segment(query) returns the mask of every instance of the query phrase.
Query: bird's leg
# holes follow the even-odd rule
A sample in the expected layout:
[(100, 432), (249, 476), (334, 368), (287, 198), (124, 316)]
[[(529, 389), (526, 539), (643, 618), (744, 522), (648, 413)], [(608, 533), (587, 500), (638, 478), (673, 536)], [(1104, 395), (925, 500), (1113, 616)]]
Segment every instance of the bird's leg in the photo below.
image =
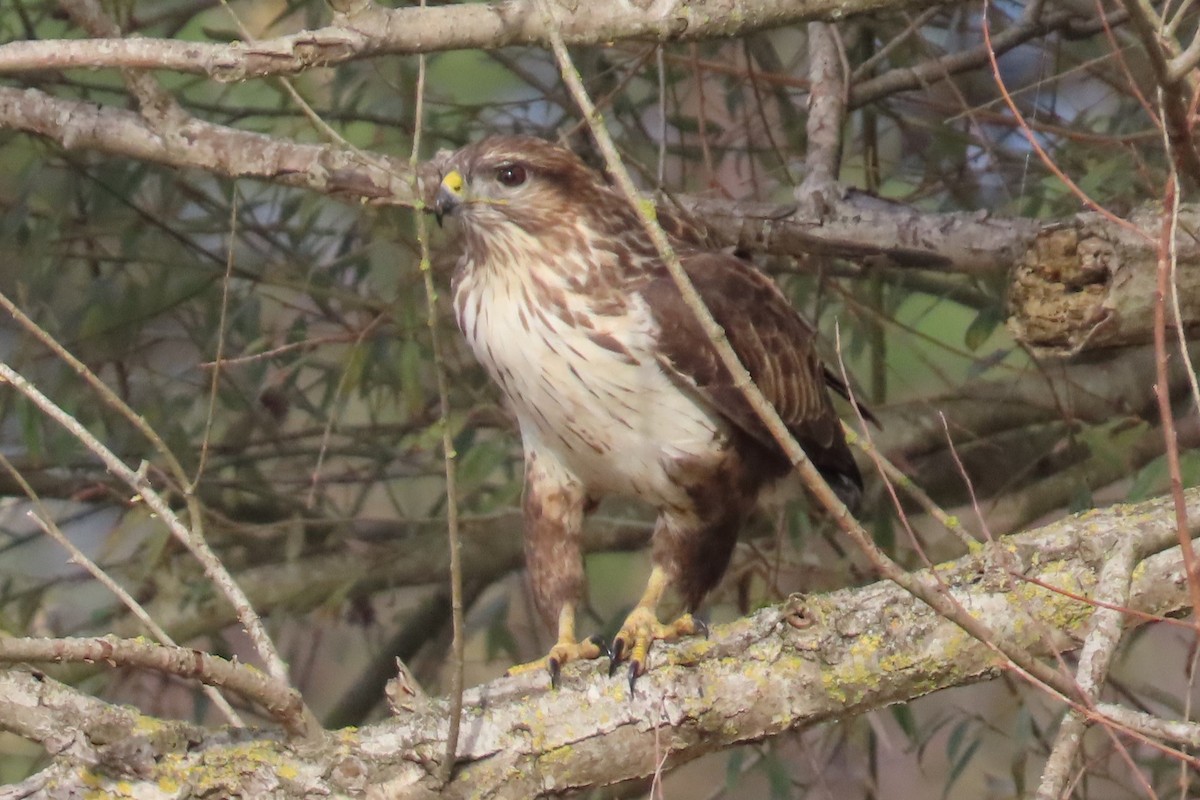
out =
[(548, 626), (557, 625), (557, 641), (546, 657), (510, 669), (509, 674), (525, 673), (537, 669), (548, 670), (553, 685), (557, 686), (562, 666), (572, 660), (593, 659), (605, 652), (601, 640), (595, 637), (582, 641), (575, 639), (575, 613), (585, 593), (585, 581), (581, 545), (583, 518), (593, 505), (580, 481), (567, 471), (553, 454), (531, 448), (526, 452), (526, 481), (523, 499), (526, 563), (534, 605)]
[(610, 674), (625, 660), (630, 661), (629, 678), (631, 692), (635, 679), (644, 672), (649, 648), (654, 640), (672, 641), (684, 636), (706, 631), (705, 626), (688, 612), (670, 624), (659, 623), (656, 613), (657, 606), (670, 583), (670, 579), (664, 567), (656, 565), (652, 571), (645, 590), (637, 605), (630, 613), (613, 641)]
[(527, 663), (514, 666), (508, 669), (507, 675), (516, 675), (545, 670), (550, 673), (552, 686), (558, 686), (562, 666), (570, 661), (594, 659), (607, 652), (602, 639), (596, 635), (583, 640), (577, 640), (575, 632), (575, 609), (573, 603), (564, 603), (559, 613), (557, 642), (546, 656)]

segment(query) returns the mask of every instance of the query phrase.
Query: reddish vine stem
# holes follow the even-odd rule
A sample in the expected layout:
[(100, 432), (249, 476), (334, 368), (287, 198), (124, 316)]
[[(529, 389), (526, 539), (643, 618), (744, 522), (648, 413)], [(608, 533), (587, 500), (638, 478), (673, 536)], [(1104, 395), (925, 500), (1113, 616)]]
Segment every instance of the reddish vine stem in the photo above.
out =
[[(1155, 392), (1162, 426), (1176, 525), (1193, 607), (1193, 615), (1200, 613), (1200, 580), (1193, 543), (1188, 533), (1188, 521), (1186, 505), (1183, 496), (1176, 429), (1170, 401), (1166, 335), (1167, 296), (1170, 289), (1171, 243), (1174, 236), (1174, 223), (1178, 200), (1177, 185), (1172, 175), (1167, 183), (1164, 194), (1164, 207), (1169, 213), (1164, 213), (1160, 236), (1154, 309), (1154, 340), (1156, 371)], [(1200, 616), (1195, 621), (1195, 629), (1200, 636)]]

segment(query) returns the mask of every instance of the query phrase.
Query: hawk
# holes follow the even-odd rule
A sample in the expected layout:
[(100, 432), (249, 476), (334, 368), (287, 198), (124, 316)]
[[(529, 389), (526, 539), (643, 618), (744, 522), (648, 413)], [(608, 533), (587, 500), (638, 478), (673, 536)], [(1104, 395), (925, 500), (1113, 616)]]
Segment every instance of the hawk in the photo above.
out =
[[(790, 473), (790, 463), (743, 396), (681, 294), (629, 202), (569, 150), (534, 137), (502, 135), (462, 148), (447, 159), (432, 208), (440, 221), (447, 214), (459, 219), (463, 248), (452, 283), (458, 325), (481, 363), (503, 392), (520, 426), (525, 464), (523, 506), (526, 562), (536, 608), (549, 626), (557, 629), (557, 642), (545, 658), (514, 669), (547, 668), (554, 683), (564, 662), (601, 656), (603, 642), (575, 637), (575, 615), (586, 590), (580, 541), (584, 519), (604, 495), (638, 498), (659, 511), (652, 538), (653, 569), (644, 593), (611, 643), (611, 668), (628, 660), (630, 685), (644, 671), (650, 643), (699, 632), (702, 627), (691, 615), (726, 570), (740, 529), (763, 490)], [(813, 332), (770, 279), (735, 255), (703, 248), (678, 237), (672, 242), (683, 266), (743, 364), (827, 481), (853, 508), (863, 481), (845, 440), (828, 389), (847, 395), (845, 387), (818, 359)], [(680, 594), (686, 613), (672, 624), (660, 623), (656, 609), (668, 588)]]

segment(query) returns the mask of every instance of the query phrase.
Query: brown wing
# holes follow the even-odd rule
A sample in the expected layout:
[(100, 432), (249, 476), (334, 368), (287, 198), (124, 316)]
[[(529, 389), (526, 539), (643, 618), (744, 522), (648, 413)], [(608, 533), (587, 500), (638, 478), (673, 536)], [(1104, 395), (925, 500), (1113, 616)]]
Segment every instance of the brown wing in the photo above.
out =
[[(863, 482), (845, 441), (839, 418), (830, 401), (828, 387), (845, 394), (844, 385), (824, 367), (816, 351), (814, 331), (788, 303), (773, 281), (736, 256), (708, 250), (681, 253), (682, 265), (752, 378), (814, 463), (845, 499), (855, 499)], [(716, 412), (774, 452), (783, 454), (738, 388), (665, 269), (641, 289), (660, 330), (660, 362), (684, 384), (694, 387)]]

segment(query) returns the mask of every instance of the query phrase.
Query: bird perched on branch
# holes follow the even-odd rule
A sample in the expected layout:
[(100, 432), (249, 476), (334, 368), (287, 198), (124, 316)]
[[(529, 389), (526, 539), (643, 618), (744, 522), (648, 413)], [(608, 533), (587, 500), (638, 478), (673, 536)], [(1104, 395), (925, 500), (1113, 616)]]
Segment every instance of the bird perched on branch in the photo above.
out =
[[(690, 615), (725, 572), (739, 531), (763, 490), (789, 473), (790, 464), (734, 381), (673, 281), (633, 207), (571, 151), (534, 137), (492, 137), (457, 151), (445, 163), (433, 206), (439, 219), (448, 214), (460, 220), (463, 249), (454, 278), (454, 301), (458, 323), (480, 362), (503, 391), (519, 423), (525, 458), (524, 514), (526, 563), (536, 607), (549, 626), (557, 628), (557, 642), (545, 658), (515, 669), (548, 668), (555, 683), (565, 662), (602, 655), (603, 642), (576, 637), (575, 616), (585, 592), (581, 537), (585, 517), (604, 495), (635, 496), (658, 510), (652, 545), (653, 569), (644, 593), (612, 642), (612, 668), (628, 659), (630, 685), (643, 670), (651, 643), (697, 632), (701, 625)], [(845, 386), (819, 361), (811, 328), (790, 306), (772, 281), (739, 257), (679, 240), (673, 242), (683, 267), (753, 379), (829, 484), (853, 507), (863, 484), (827, 389), (846, 395)], [(667, 589), (677, 590), (688, 612), (672, 623), (660, 623), (656, 610)]]

